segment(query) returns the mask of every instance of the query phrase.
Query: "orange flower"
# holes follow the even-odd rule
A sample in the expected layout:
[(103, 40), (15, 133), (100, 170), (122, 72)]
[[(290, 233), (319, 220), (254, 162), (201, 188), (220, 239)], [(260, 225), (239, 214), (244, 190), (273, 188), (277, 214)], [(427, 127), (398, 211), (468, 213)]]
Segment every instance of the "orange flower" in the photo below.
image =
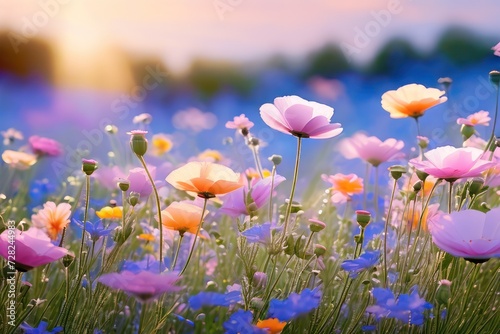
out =
[(2, 154), (2, 158), (5, 163), (11, 166), (16, 169), (21, 170), (26, 170), (37, 162), (37, 158), (36, 155), (31, 154), (23, 152), (10, 150), (5, 150)]
[[(197, 233), (198, 228), (201, 218), (202, 208), (187, 202), (173, 202), (165, 209), (161, 211), (162, 218), (162, 222), (165, 227), (169, 229), (178, 231), (181, 236), (186, 232), (192, 233), (193, 234)], [(204, 217), (209, 213), (205, 210)]]
[(107, 207), (103, 207), (100, 211), (96, 211), (96, 214), (99, 218), (104, 219), (121, 219), (122, 217), (122, 207), (115, 207), (105, 206)]
[(208, 162), (190, 162), (185, 165), (173, 171), (166, 177), (166, 181), (178, 189), (195, 193), (202, 198), (211, 198), (217, 195), (225, 194), (235, 190), (243, 186), (239, 182), (239, 175), (229, 168), (219, 164)]
[(59, 233), (67, 226), (70, 221), (69, 218), (71, 214), (71, 205), (67, 203), (61, 203), (57, 205), (53, 202), (49, 201), (44, 204), (43, 209), (39, 210), (37, 214), (32, 215), (32, 222), (35, 227), (45, 230), (47, 234), (52, 240), (56, 240)]
[(363, 179), (354, 174), (349, 174), (347, 175), (339, 173), (337, 174), (329, 176), (325, 174), (321, 175), (323, 180), (332, 184), (332, 201), (336, 203), (343, 202), (350, 199), (354, 194), (358, 194), (363, 192)]
[[(419, 208), (415, 208), (414, 212), (412, 204), (405, 213), (403, 218), (403, 222), (410, 228), (410, 225), (412, 230), (416, 230), (418, 227), (421, 211)], [(430, 205), (425, 209), (422, 217), (421, 226), (422, 231), (427, 231), (427, 222), (428, 218), (434, 216), (437, 212), (440, 204), (434, 204)]]
[(167, 135), (163, 134), (157, 134), (152, 137), (153, 154), (159, 156), (161, 156), (171, 150), (173, 146), (173, 142), (172, 141)]
[(149, 242), (153, 241), (155, 240), (155, 236), (152, 234), (144, 233), (137, 235), (137, 239), (143, 240)]
[(382, 108), (389, 112), (391, 118), (401, 118), (412, 117), (417, 118), (423, 115), (426, 110), (434, 106), (447, 101), (447, 97), (443, 96), (446, 92), (435, 88), (426, 88), (425, 86), (417, 84), (408, 84), (397, 89), (388, 91), (382, 95), (381, 104), (382, 104)]
[(268, 334), (279, 334), (283, 330), (287, 323), (288, 322), (281, 322), (276, 318), (268, 318), (270, 319), (263, 320), (259, 320), (256, 325), (257, 327), (262, 329), (266, 329)]

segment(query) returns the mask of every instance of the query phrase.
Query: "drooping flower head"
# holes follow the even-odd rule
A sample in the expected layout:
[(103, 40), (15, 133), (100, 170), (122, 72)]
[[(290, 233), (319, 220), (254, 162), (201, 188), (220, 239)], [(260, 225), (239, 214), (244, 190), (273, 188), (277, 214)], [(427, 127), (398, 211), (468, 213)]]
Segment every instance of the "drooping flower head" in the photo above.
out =
[(128, 271), (121, 271), (123, 272), (104, 274), (98, 278), (98, 282), (99, 282), (113, 289), (120, 290), (135, 297), (140, 302), (146, 303), (154, 300), (164, 293), (178, 291), (182, 288), (174, 284), (181, 278), (174, 272), (163, 273), (159, 274), (148, 271), (140, 271), (139, 273), (135, 273)]
[(28, 153), (17, 151), (9, 150), (5, 150), (2, 154), (2, 160), (11, 167), (15, 169), (22, 170), (26, 170), (37, 162), (37, 158), (35, 155)]
[(464, 210), (447, 214), (442, 213), (434, 216), (430, 219), (428, 223), (433, 242), (441, 249), (454, 256), (461, 257), (474, 262), (483, 262), (493, 257), (500, 257), (500, 208), (495, 208), (486, 213), (474, 210)]
[(457, 120), (457, 124), (462, 125), (466, 125), (474, 127), (474, 126), (479, 125), (488, 126), (491, 119), (489, 116), (489, 112), (482, 110), (480, 111), (470, 115), (466, 118), (458, 118)]
[(43, 205), (43, 209), (39, 210), (36, 214), (32, 215), (31, 219), (34, 226), (45, 231), (52, 240), (56, 240), (59, 233), (67, 226), (70, 221), (71, 209), (71, 205), (67, 203), (61, 203), (57, 205), (53, 202), (49, 201)]
[(412, 117), (417, 118), (423, 115), (427, 109), (447, 101), (447, 97), (443, 96), (446, 92), (435, 88), (426, 88), (425, 86), (418, 84), (408, 84), (397, 89), (388, 91), (382, 95), (381, 104), (383, 109), (389, 112), (391, 118), (401, 118)]
[(38, 136), (31, 136), (28, 140), (33, 153), (39, 156), (59, 156), (62, 152), (62, 148), (60, 143), (52, 139), (47, 138)]
[(360, 158), (376, 167), (382, 163), (399, 159), (404, 158), (404, 153), (401, 151), (404, 146), (404, 142), (393, 138), (390, 138), (382, 142), (379, 138), (372, 136), (369, 137), (362, 133), (357, 133), (350, 138), (342, 140), (339, 144), (340, 151), (343, 156), (348, 159)]
[(335, 137), (340, 134), (343, 130), (340, 123), (329, 123), (333, 114), (333, 108), (326, 105), (315, 102), (309, 101), (297, 96), (285, 96), (276, 98), (275, 97), (274, 104), (266, 103), (260, 107), (260, 114), (265, 123), (272, 128), (281, 132), (303, 138), (323, 139)]
[[(162, 222), (165, 227), (169, 229), (178, 231), (180, 235), (182, 235), (187, 232), (194, 234), (197, 233), (201, 218), (202, 212), (202, 208), (186, 201), (182, 202), (173, 202), (165, 209), (161, 211), (162, 218)], [(206, 209), (203, 218), (209, 213)]]
[(481, 176), (482, 172), (496, 164), (482, 159), (483, 151), (475, 148), (457, 148), (450, 146), (443, 146), (424, 153), (426, 160), (421, 160), (418, 158), (411, 159), (408, 163), (418, 170), (426, 173), (434, 177), (444, 179), (448, 181), (454, 181), (461, 178), (465, 178)]
[[(53, 245), (49, 237), (41, 230), (33, 227), (23, 232), (19, 230), (15, 229), (15, 245), (16, 249), (15, 260), (15, 266), (17, 270), (25, 272), (39, 266), (56, 261), (68, 254), (68, 250), (64, 248)], [(10, 245), (12, 230), (6, 229), (0, 236), (0, 255), (6, 259), (9, 259), (8, 249), (8, 245)]]
[(353, 195), (363, 193), (363, 179), (354, 174), (350, 174), (346, 175), (344, 174), (338, 173), (334, 175), (327, 175), (325, 174), (321, 175), (323, 180), (332, 184), (331, 188), (332, 192), (332, 196), (331, 198), (333, 203), (343, 203), (351, 199)]
[(238, 181), (240, 176), (228, 167), (219, 164), (208, 162), (190, 162), (185, 165), (173, 171), (166, 177), (166, 181), (177, 189), (196, 193), (199, 197), (206, 198), (212, 198), (216, 196), (228, 193), (243, 186)]

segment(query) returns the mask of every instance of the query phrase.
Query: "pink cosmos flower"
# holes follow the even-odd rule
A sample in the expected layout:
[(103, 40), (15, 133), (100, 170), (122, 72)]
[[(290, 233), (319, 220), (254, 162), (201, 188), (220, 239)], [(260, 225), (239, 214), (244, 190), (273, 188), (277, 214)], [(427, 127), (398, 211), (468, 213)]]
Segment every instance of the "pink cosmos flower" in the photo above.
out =
[(481, 176), (482, 172), (496, 164), (496, 163), (481, 159), (483, 155), (483, 151), (475, 148), (457, 148), (450, 146), (443, 146), (424, 153), (426, 160), (422, 160), (415, 158), (408, 163), (417, 169), (426, 173), (434, 177), (444, 179), (448, 181), (454, 181), (461, 178), (465, 178)]
[(464, 210), (447, 214), (441, 213), (430, 218), (428, 223), (433, 242), (441, 249), (454, 256), (461, 257), (476, 263), (484, 262), (493, 257), (500, 257), (500, 208), (495, 208), (486, 213), (474, 210)]
[[(471, 147), (479, 149), (484, 152), (483, 156), (482, 157), (483, 159), (488, 160), (491, 153), (489, 150), (484, 151), (488, 143), (483, 139), (475, 135), (472, 135), (472, 136), (463, 142), (463, 147)], [(496, 159), (500, 160), (500, 150), (496, 149), (493, 154), (493, 155)]]
[(323, 139), (335, 137), (340, 134), (343, 130), (340, 123), (330, 123), (330, 120), (333, 115), (333, 108), (326, 105), (315, 102), (305, 100), (297, 96), (285, 96), (276, 98), (275, 97), (274, 104), (266, 103), (260, 107), (260, 114), (265, 123), (272, 128), (281, 132), (303, 138)]
[(25, 272), (39, 266), (56, 261), (68, 254), (68, 250), (64, 248), (53, 245), (50, 239), (42, 230), (33, 227), (23, 232), (17, 229), (13, 230), (9, 229), (5, 230), (0, 236), (0, 255), (6, 259), (8, 259), (8, 255), (9, 246), (11, 245), (10, 240), (15, 239), (15, 266), (18, 271)]
[(462, 125), (474, 126), (479, 125), (489, 126), (489, 122), (491, 119), (489, 116), (489, 112), (482, 110), (480, 111), (470, 115), (466, 118), (458, 118), (457, 120), (457, 124)]
[(62, 148), (60, 143), (52, 139), (36, 136), (31, 136), (28, 140), (30, 145), (33, 152), (34, 153), (40, 156), (59, 156), (62, 152)]
[(350, 159), (359, 158), (371, 164), (376, 167), (384, 162), (400, 159), (404, 158), (404, 153), (400, 151), (404, 146), (404, 142), (393, 138), (389, 138), (383, 142), (378, 138), (373, 136), (369, 137), (362, 133), (357, 133), (350, 138), (344, 139), (339, 143), (340, 151), (343, 154), (345, 158)]
[(182, 288), (174, 285), (180, 278), (176, 273), (172, 272), (159, 274), (147, 271), (140, 271), (139, 273), (135, 273), (128, 271), (124, 271), (119, 273), (111, 273), (102, 275), (98, 279), (99, 282), (113, 289), (121, 290), (128, 294), (133, 296), (140, 302), (146, 303), (154, 300), (164, 293), (178, 291)]
[(491, 48), (494, 51), (494, 55), (500, 57), (500, 42)]
[(234, 121), (228, 121), (225, 125), (226, 128), (231, 129), (244, 129), (246, 128), (248, 130), (254, 126), (254, 123), (249, 120), (245, 115), (246, 114), (242, 114), (239, 116), (235, 116), (233, 120)]

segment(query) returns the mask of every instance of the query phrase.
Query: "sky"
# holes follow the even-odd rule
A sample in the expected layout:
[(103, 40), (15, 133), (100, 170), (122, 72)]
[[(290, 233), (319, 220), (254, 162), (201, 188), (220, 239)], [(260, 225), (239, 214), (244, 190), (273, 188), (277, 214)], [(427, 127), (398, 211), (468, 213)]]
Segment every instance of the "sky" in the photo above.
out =
[(394, 36), (405, 36), (422, 49), (428, 49), (433, 46), (441, 31), (450, 25), (459, 25), (488, 36), (497, 36), (500, 31), (500, 21), (498, 17), (500, 6), (499, 0), (371, 0), (367, 1), (305, 0), (116, 0), (0, 0), (0, 28), (15, 32), (24, 37), (41, 37), (50, 39), (57, 47), (59, 53), (86, 55), (90, 57), (98, 50), (116, 48), (138, 56), (155, 56), (165, 62), (174, 72), (185, 70), (193, 58), (205, 57), (243, 62), (264, 59), (271, 55), (281, 54), (299, 58), (329, 42), (341, 43), (345, 54), (354, 62), (362, 63), (370, 59), (384, 42)]

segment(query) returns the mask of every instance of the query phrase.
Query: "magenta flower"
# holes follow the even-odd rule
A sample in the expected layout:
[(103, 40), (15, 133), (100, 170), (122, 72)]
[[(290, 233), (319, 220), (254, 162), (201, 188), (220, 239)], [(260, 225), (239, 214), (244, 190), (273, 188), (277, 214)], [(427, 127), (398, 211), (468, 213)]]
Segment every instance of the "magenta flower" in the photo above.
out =
[(461, 257), (476, 263), (484, 262), (493, 257), (500, 257), (500, 208), (496, 208), (486, 213), (474, 210), (464, 210), (447, 214), (441, 213), (430, 218), (428, 223), (433, 242), (441, 249), (454, 256)]
[(31, 148), (34, 153), (40, 156), (59, 156), (62, 152), (62, 148), (60, 143), (52, 139), (47, 138), (38, 136), (31, 136), (28, 140)]
[(494, 55), (500, 57), (500, 42), (498, 43), (494, 46), (491, 48), (494, 52)]
[(6, 259), (9, 259), (9, 246), (15, 245), (15, 268), (19, 271), (25, 272), (39, 266), (56, 261), (68, 254), (68, 250), (64, 248), (53, 245), (50, 239), (42, 230), (33, 227), (23, 232), (17, 229), (14, 230), (10, 229), (5, 230), (0, 236), (0, 255)]
[(244, 129), (246, 128), (248, 130), (254, 126), (254, 123), (249, 120), (244, 114), (239, 115), (241, 116), (235, 116), (233, 121), (230, 121), (226, 122), (225, 127), (229, 129)]
[(382, 142), (379, 138), (372, 136), (369, 137), (362, 133), (357, 133), (350, 138), (344, 139), (339, 143), (340, 151), (345, 158), (350, 159), (359, 158), (371, 164), (376, 167), (384, 162), (400, 159), (404, 158), (404, 153), (400, 151), (404, 146), (404, 142), (391, 138), (388, 139)]
[(480, 176), (482, 172), (495, 165), (496, 163), (481, 159), (483, 151), (476, 148), (457, 148), (450, 146), (444, 146), (429, 151), (424, 154), (426, 160), (422, 160), (415, 158), (408, 163), (418, 170), (422, 171), (434, 177), (444, 179), (453, 182), (458, 179), (463, 178), (475, 177)]
[(181, 277), (173, 272), (159, 274), (148, 271), (141, 271), (137, 273), (129, 271), (121, 271), (123, 272), (104, 274), (98, 278), (98, 282), (99, 282), (113, 289), (120, 290), (135, 297), (140, 302), (146, 303), (154, 300), (164, 293), (178, 291), (182, 288), (174, 285)]
[(326, 105), (315, 102), (305, 100), (297, 96), (285, 96), (276, 98), (275, 97), (274, 104), (266, 103), (260, 107), (260, 114), (265, 123), (272, 128), (281, 132), (294, 135), (294, 136), (304, 138), (323, 139), (335, 137), (340, 134), (343, 130), (340, 123), (330, 123), (330, 120), (333, 115), (333, 108)]
[(489, 116), (489, 112), (482, 110), (480, 111), (470, 115), (466, 118), (458, 118), (457, 120), (457, 124), (462, 125), (466, 125), (474, 127), (474, 126), (479, 125), (489, 126), (489, 122), (491, 119)]

